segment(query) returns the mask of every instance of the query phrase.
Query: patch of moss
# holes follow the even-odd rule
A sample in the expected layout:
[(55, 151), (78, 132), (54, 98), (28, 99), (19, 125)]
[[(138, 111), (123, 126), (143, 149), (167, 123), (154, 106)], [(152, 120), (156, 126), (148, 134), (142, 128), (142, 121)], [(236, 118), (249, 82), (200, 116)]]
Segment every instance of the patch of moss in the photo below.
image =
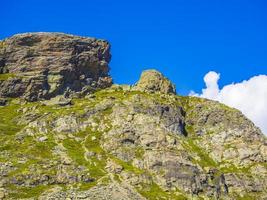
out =
[(186, 125), (185, 128), (186, 132), (190, 135), (187, 136), (191, 137), (194, 137), (196, 134), (194, 128), (194, 126), (190, 125)]
[(16, 75), (11, 73), (3, 73), (5, 74), (0, 74), (0, 81), (4, 81), (10, 78), (12, 78), (16, 77)]
[(47, 141), (43, 142), (37, 142), (30, 148), (29, 149), (26, 153), (27, 153), (35, 157), (36, 158), (40, 159), (47, 158), (51, 157), (52, 155), (51, 149), (53, 149), (53, 148), (56, 144), (54, 142), (50, 141)]
[(127, 95), (127, 92), (115, 90), (116, 91), (107, 89), (105, 90), (100, 90), (95, 93), (94, 92), (95, 97), (95, 101), (101, 101), (108, 98), (113, 98), (113, 100), (117, 100), (116, 99), (120, 100), (124, 99)]
[(252, 193), (254, 194), (246, 194), (242, 196), (241, 196), (238, 194), (235, 195), (235, 199), (238, 200), (257, 200), (258, 198), (256, 193)]
[(12, 171), (8, 174), (9, 177), (13, 177), (17, 175), (27, 174), (26, 173), (28, 172), (29, 166), (39, 163), (38, 162), (37, 160), (30, 160), (24, 163), (15, 163), (14, 166), (18, 169), (16, 169)]
[(221, 167), (220, 170), (224, 173), (236, 173), (249, 174), (250, 172), (250, 170), (251, 166), (245, 167), (238, 167), (234, 165), (229, 163), (230, 164), (226, 166), (228, 167)]
[(87, 132), (88, 136), (84, 142), (84, 144), (88, 151), (91, 151), (95, 153), (102, 153), (104, 152), (100, 145), (100, 141), (101, 139), (102, 133), (98, 131), (92, 131), (91, 129), (87, 129)]
[(133, 172), (133, 173), (138, 175), (139, 174), (143, 174), (144, 172), (144, 170), (138, 168), (133, 166), (131, 163), (132, 162), (127, 162), (123, 161), (120, 159), (112, 155), (109, 155), (110, 158), (118, 164), (123, 167), (124, 170), (128, 171)]
[(0, 49), (5, 48), (6, 45), (4, 41), (0, 41)]
[(137, 189), (139, 193), (147, 199), (150, 200), (186, 200), (187, 198), (182, 194), (176, 194), (173, 192), (166, 192), (161, 189), (157, 184), (153, 182), (152, 184), (144, 184), (142, 185), (142, 189)]
[(19, 148), (15, 141), (15, 134), (21, 130), (24, 126), (22, 125), (18, 125), (17, 120), (20, 116), (20, 115), (19, 111), (18, 113), (19, 105), (9, 102), (9, 104), (0, 108), (0, 150), (1, 152), (6, 151), (12, 156), (8, 157), (0, 157), (1, 161), (9, 161), (14, 157), (15, 157), (14, 153), (18, 152), (18, 148)]
[[(84, 155), (85, 153), (85, 151), (81, 143), (76, 141), (73, 139), (65, 139), (63, 142), (64, 147), (67, 149), (68, 153), (69, 156), (79, 165), (86, 166), (93, 178), (98, 179), (106, 175), (104, 168), (106, 164), (105, 161), (106, 160), (104, 156), (103, 159), (99, 159), (95, 156), (92, 156), (89, 161), (86, 160)], [(101, 147), (96, 147), (99, 148)]]
[(144, 154), (144, 149), (141, 147), (137, 148), (135, 150), (135, 157), (138, 159), (142, 159)]
[(84, 154), (85, 152), (82, 147), (81, 143), (76, 141), (77, 140), (71, 139), (66, 139), (63, 141), (63, 145), (67, 150), (68, 154), (78, 165), (82, 165), (86, 166), (88, 164), (84, 157)]
[[(7, 159), (12, 162), (15, 168), (15, 170), (10, 172), (8, 176), (13, 176), (18, 174), (27, 173), (30, 166), (33, 165), (42, 166), (43, 163), (47, 162), (48, 157), (50, 160), (54, 158), (54, 156), (51, 151), (56, 144), (51, 140), (53, 139), (49, 139), (46, 141), (42, 142), (38, 142), (33, 138), (34, 137), (28, 136), (23, 139), (23, 142), (20, 142), (14, 141), (9, 145), (13, 145), (13, 146), (9, 151), (9, 152), (11, 156)], [(25, 160), (26, 161), (21, 163), (17, 161), (21, 158)], [(52, 170), (48, 169), (43, 171), (47, 172)]]
[(19, 116), (18, 108), (19, 110), (20, 106), (15, 104), (11, 104), (6, 106), (0, 107), (0, 135), (12, 135), (21, 130), (23, 126), (16, 124), (18, 123), (14, 120)]
[(200, 158), (200, 160), (196, 160), (195, 158), (195, 162), (197, 162), (200, 166), (205, 167), (217, 167), (218, 165), (205, 151), (197, 145), (195, 143), (193, 139), (191, 138), (185, 138), (183, 145), (185, 149), (187, 149), (193, 153), (196, 153)]
[(32, 187), (24, 187), (12, 185), (11, 184), (6, 187), (9, 189), (9, 193), (8, 198), (10, 199), (14, 199), (31, 198), (36, 197), (38, 196), (46, 190), (47, 190), (51, 187), (47, 185), (40, 185)]
[(89, 190), (91, 188), (97, 185), (97, 182), (93, 181), (95, 182), (90, 182), (88, 183), (82, 182), (78, 184), (77, 184), (76, 188), (77, 186), (78, 190), (83, 191)]

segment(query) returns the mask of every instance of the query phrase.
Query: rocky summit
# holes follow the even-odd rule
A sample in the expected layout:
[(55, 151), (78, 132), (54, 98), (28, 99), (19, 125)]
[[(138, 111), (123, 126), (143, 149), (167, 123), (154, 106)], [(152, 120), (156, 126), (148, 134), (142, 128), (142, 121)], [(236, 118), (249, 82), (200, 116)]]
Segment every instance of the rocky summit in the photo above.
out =
[(267, 140), (258, 128), (239, 111), (214, 101), (195, 97), (176, 96), (174, 85), (159, 72), (152, 70), (143, 72), (139, 81), (131, 86), (113, 84), (109, 74), (110, 46), (106, 41), (56, 33), (28, 33), (14, 36), (1, 41), (0, 52), (0, 199), (37, 199), (41, 200), (55, 199), (124, 200), (178, 200), (187, 199), (242, 200), (267, 200)]

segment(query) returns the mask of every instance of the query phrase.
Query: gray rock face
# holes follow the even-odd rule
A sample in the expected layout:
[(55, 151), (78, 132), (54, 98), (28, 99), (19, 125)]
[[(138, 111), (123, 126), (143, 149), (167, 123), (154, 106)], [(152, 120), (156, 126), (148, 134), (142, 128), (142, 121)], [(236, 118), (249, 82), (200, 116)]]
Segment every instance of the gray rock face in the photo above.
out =
[(107, 41), (57, 33), (27, 33), (15, 35), (2, 41), (0, 47), (0, 97), (18, 97), (22, 96), (29, 101), (33, 101), (41, 99), (48, 99), (59, 94), (65, 94), (67, 97), (75, 92), (88, 93), (98, 88), (105, 88), (110, 86), (113, 80), (108, 76), (109, 69), (108, 64), (111, 58), (110, 51), (110, 46)]
[[(259, 129), (249, 120), (242, 115), (242, 113), (232, 108), (225, 107), (215, 102), (207, 100), (206, 101), (202, 100), (194, 101), (195, 100), (192, 96), (191, 102), (189, 105), (190, 108), (187, 113), (188, 117), (186, 120), (186, 124), (194, 127), (194, 131), (201, 138), (197, 143), (208, 152), (210, 152), (211, 157), (216, 161), (221, 162), (225, 159), (241, 166), (252, 165), (256, 162), (266, 163), (267, 159), (264, 155), (266, 154), (267, 150), (265, 139)], [(212, 107), (212, 110), (209, 108)]]

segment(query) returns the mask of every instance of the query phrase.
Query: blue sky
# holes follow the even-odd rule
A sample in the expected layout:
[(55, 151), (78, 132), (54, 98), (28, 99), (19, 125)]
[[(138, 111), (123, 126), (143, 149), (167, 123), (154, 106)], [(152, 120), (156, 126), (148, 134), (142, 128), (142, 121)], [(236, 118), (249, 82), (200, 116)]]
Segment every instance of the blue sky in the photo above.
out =
[(204, 86), (203, 77), (208, 71), (214, 70), (221, 73), (220, 86), (244, 80), (259, 74), (267, 74), (267, 0), (175, 0), (153, 1), (137, 0), (133, 1), (117, 0), (63, 0), (26, 0), (22, 1), (14, 0), (0, 0), (1, 9), (0, 16), (0, 40), (17, 33), (43, 31), (61, 32), (107, 39), (112, 45), (112, 51), (111, 74), (116, 83), (135, 83), (143, 69), (154, 68), (159, 70), (171, 79), (176, 85), (178, 93), (187, 95), (191, 89), (199, 93)]

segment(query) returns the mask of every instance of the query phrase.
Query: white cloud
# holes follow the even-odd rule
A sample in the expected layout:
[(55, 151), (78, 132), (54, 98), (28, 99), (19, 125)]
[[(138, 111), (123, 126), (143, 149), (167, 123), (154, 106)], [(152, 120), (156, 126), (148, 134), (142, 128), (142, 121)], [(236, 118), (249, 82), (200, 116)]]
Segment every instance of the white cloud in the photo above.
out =
[(240, 110), (259, 127), (260, 127), (263, 133), (267, 134), (267, 75), (261, 75), (255, 76), (249, 79), (250, 80), (245, 80), (239, 83), (233, 83), (225, 86), (221, 89), (219, 89), (218, 82), (220, 78), (220, 74), (213, 71), (210, 71), (205, 75), (204, 80), (206, 84), (206, 88), (202, 90), (202, 94), (198, 94), (190, 91), (190, 95), (192, 95), (210, 99), (218, 101), (232, 107), (236, 108)]

